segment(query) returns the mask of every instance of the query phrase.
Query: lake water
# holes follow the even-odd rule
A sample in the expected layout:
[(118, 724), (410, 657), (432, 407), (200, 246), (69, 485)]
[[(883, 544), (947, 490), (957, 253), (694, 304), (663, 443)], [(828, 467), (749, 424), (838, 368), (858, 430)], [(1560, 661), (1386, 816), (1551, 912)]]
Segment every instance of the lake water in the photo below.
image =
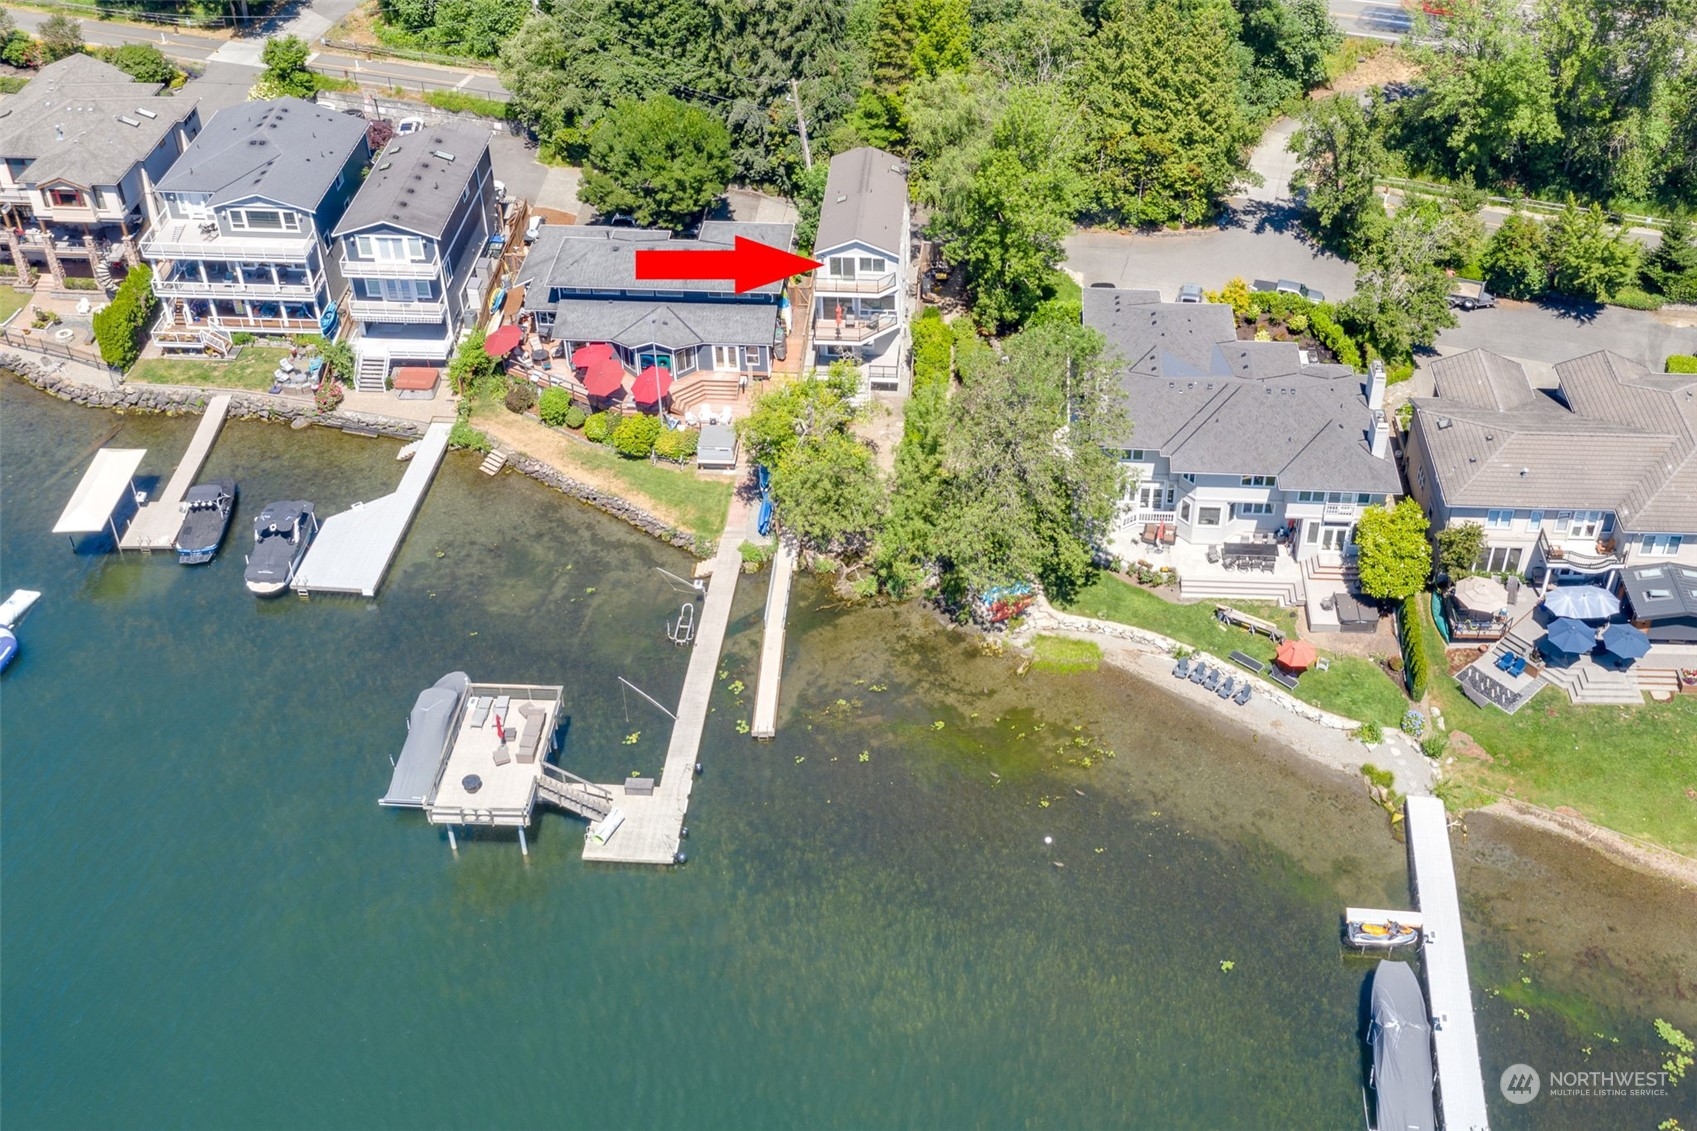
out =
[[(688, 658), (661, 635), (681, 599), (656, 567), (686, 573), (685, 557), (520, 476), (481, 477), (471, 456), (450, 454), (378, 599), (253, 600), (240, 583), (248, 520), (271, 497), (313, 498), (323, 515), (389, 490), (400, 474), (393, 442), (231, 422), (203, 475), (238, 479), (242, 498), (226, 549), (210, 567), (73, 549), (48, 531), (99, 443), (149, 448), (143, 471), (167, 475), (195, 422), (76, 409), (0, 379), (0, 585), (45, 592), (19, 632), (24, 651), (0, 684), (3, 767), (0, 1114), (8, 1128), (176, 1127), (1355, 1127), (1360, 1118), (1360, 1000), (1368, 963), (1339, 954), (1338, 915), (1343, 904), (1407, 905), (1404, 852), (1354, 780), (1331, 777), (1258, 736), (1117, 673), (1028, 677), (916, 609), (839, 608), (811, 581), (796, 590), (778, 740), (756, 745), (736, 730), (751, 708), (765, 576), (742, 579), (690, 817), (689, 865), (670, 870), (584, 866), (581, 821), (548, 813), (523, 861), (515, 841), (488, 834), (450, 849), (420, 815), (377, 808), (415, 694), (445, 672), (567, 685), (562, 765), (596, 779), (660, 768), (670, 721), (617, 684), (619, 675), (674, 703)], [(1654, 1069), (1654, 1015), (1697, 1029), (1692, 900), (1504, 821), (1476, 816), (1458, 850), (1488, 1091), (1497, 1128), (1643, 1126), (1692, 1113), (1697, 1080), (1665, 1098), (1500, 1100), (1496, 1075), (1516, 1061), (1547, 1069)]]

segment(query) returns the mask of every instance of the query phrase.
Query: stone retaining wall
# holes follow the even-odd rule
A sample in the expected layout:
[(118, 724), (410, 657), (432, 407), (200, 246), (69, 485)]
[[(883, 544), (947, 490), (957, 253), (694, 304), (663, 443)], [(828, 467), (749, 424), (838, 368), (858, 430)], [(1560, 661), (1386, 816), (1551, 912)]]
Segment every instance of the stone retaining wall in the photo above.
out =
[[(69, 403), (127, 411), (163, 413), (167, 415), (199, 414), (214, 395), (230, 395), (229, 419), (288, 422), (297, 429), (312, 424), (379, 434), (405, 440), (420, 438), (425, 428), (417, 422), (373, 414), (338, 410), (328, 414), (319, 414), (312, 399), (251, 392), (162, 385), (125, 385), (116, 389), (101, 389), (59, 374), (54, 367), (16, 353), (0, 353), (0, 370), (9, 370), (47, 394)], [(713, 547), (698, 545), (694, 536), (677, 530), (655, 516), (617, 496), (575, 480), (547, 464), (515, 453), (505, 465), (629, 524), (654, 537), (699, 556), (709, 556)]]
[(1359, 728), (1361, 722), (1330, 713), (1297, 699), (1268, 681), (1254, 677), (1224, 659), (1196, 649), (1166, 636), (1138, 627), (1065, 613), (1055, 609), (1040, 597), (1028, 614), (1028, 626), (1035, 632), (1053, 631), (1100, 635), (1128, 641), (1148, 653), (1172, 655), (1179, 648), (1187, 649), (1241, 678), (1254, 678), (1256, 694), (1297, 716), (1333, 729), (1351, 731)]

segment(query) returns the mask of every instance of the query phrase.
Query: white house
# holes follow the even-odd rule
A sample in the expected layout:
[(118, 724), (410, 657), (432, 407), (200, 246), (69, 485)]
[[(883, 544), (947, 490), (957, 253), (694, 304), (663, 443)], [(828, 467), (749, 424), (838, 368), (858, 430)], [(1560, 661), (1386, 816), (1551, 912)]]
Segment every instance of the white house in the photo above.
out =
[(813, 336), (816, 363), (823, 367), (838, 359), (852, 359), (862, 364), (867, 386), (875, 391), (904, 392), (908, 389), (905, 358), (905, 335), (908, 318), (911, 226), (905, 163), (890, 153), (864, 146), (838, 155), (831, 160), (812, 257), (824, 264), (814, 273)]

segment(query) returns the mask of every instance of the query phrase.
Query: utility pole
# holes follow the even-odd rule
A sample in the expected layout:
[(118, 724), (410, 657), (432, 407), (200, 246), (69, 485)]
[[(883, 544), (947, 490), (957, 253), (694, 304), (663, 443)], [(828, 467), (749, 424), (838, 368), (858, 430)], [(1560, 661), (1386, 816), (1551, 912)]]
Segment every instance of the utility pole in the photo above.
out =
[(805, 167), (811, 169), (813, 165), (805, 120), (799, 96), (798, 81), (793, 77), (789, 80), (791, 89), (791, 98), (796, 110), (801, 144), (803, 152)]

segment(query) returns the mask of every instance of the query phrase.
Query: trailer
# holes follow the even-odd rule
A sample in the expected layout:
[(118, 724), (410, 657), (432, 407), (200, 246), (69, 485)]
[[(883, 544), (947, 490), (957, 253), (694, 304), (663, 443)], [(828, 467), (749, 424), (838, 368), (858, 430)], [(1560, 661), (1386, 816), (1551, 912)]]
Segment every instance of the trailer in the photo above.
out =
[(1497, 303), (1496, 298), (1489, 293), (1482, 281), (1457, 277), (1451, 279), (1451, 289), (1446, 299), (1452, 308), (1467, 311), (1482, 308), (1494, 307)]

